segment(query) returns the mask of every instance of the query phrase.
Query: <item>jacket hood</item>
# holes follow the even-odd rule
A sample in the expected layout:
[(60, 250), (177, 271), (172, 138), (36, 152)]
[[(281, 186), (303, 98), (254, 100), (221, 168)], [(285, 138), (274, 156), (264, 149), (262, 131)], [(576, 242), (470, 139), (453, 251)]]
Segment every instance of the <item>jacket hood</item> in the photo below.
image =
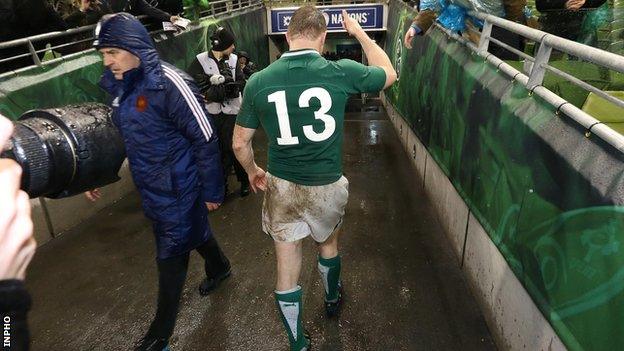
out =
[[(99, 22), (95, 31), (95, 40), (93, 44), (96, 49), (111, 47), (119, 48), (127, 51), (138, 57), (141, 62), (140, 70), (142, 77), (147, 79), (148, 87), (159, 89), (163, 84), (163, 73), (160, 64), (160, 57), (148, 32), (142, 23), (132, 15), (123, 12), (104, 16)], [(102, 83), (105, 87), (109, 85), (107, 81), (114, 78), (111, 71), (107, 69), (104, 74)]]

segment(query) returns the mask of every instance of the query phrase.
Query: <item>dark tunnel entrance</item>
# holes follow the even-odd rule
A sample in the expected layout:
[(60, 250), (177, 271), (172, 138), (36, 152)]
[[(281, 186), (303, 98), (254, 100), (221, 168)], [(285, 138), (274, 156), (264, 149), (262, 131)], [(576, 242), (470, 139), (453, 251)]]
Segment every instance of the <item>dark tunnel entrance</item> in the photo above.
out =
[[(359, 62), (365, 62), (363, 55), (362, 49), (357, 40), (345, 32), (328, 32), (322, 54), (325, 58), (330, 60), (349, 59)], [(288, 51), (288, 44), (285, 35), (282, 34), (268, 35), (268, 40), (270, 61), (272, 62), (281, 56), (282, 53)], [(385, 40), (385, 32), (381, 31), (369, 32), (369, 36), (375, 40), (379, 45), (383, 47)]]

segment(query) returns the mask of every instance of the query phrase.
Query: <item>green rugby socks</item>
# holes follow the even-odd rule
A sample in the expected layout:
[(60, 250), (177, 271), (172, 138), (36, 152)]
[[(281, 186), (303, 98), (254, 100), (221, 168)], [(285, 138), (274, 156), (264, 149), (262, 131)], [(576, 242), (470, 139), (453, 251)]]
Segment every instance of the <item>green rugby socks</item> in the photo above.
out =
[(318, 269), (320, 273), (323, 284), (325, 288), (325, 302), (336, 302), (338, 299), (340, 279), (341, 265), (341, 259), (339, 255), (335, 257), (328, 259), (323, 258), (319, 254), (318, 259)]
[(308, 341), (304, 335), (304, 330), (302, 324), (302, 313), (303, 309), (302, 302), (302, 288), (298, 286), (290, 290), (284, 291), (275, 291), (275, 297), (278, 309), (283, 323), (287, 332), (291, 347), (291, 351), (299, 351), (308, 346)]

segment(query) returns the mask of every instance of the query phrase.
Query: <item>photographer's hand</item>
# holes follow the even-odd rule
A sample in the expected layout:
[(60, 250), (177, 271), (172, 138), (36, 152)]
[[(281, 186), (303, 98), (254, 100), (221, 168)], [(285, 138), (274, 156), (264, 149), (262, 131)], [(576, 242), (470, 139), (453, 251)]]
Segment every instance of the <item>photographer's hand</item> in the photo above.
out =
[[(31, 210), (28, 195), (20, 189), (22, 169), (14, 160), (0, 159), (0, 280), (13, 279), (24, 280), (26, 268), (34, 255), (36, 243), (32, 235), (33, 231), (33, 225), (30, 214)], [(12, 132), (12, 123), (0, 115), (0, 149), (5, 145)]]

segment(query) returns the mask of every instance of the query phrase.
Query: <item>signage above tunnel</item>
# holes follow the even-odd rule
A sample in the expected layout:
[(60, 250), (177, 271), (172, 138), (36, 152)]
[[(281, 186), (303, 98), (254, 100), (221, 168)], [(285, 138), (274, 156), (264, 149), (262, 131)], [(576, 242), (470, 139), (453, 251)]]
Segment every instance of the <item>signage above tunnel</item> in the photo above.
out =
[[(386, 30), (387, 16), (387, 10), (386, 5), (380, 4), (361, 4), (359, 5), (341, 5), (319, 6), (317, 8), (322, 11), (327, 23), (328, 32), (345, 32), (342, 25), (342, 10), (346, 10), (349, 16), (356, 19), (364, 30), (369, 31), (381, 31)], [(293, 14), (298, 7), (289, 7), (287, 8), (278, 8), (268, 9), (267, 14), (269, 26), (269, 34), (285, 34)]]

